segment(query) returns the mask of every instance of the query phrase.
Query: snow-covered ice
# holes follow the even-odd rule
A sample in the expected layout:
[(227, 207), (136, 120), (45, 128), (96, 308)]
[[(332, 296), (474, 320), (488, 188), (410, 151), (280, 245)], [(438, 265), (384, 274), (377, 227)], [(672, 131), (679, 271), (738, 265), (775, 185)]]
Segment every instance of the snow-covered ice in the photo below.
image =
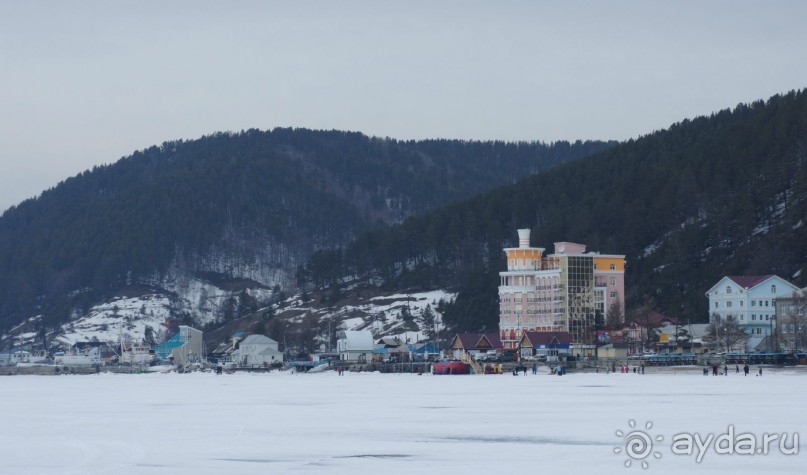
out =
[(794, 371), (766, 371), (763, 377), (735, 375), (704, 377), (697, 368), (653, 374), (569, 374), (565, 376), (440, 376), (405, 374), (349, 373), (291, 374), (287, 373), (216, 375), (207, 373), (177, 374), (62, 376), (16, 376), (0, 378), (0, 473), (28, 474), (193, 474), (342, 473), (346, 474), (473, 473), (573, 473), (582, 470), (598, 473), (643, 472), (639, 462), (625, 468), (626, 455), (613, 450), (626, 444), (615, 432), (628, 429), (632, 419), (641, 430), (649, 420), (654, 425), (646, 432), (665, 438), (653, 447), (662, 458), (648, 457), (649, 473), (803, 473), (807, 448), (802, 440), (799, 455), (781, 455), (774, 447), (768, 455), (722, 455), (708, 452), (700, 464), (693, 457), (671, 454), (671, 436), (683, 432), (720, 435), (732, 424), (738, 433), (807, 433), (807, 413), (801, 400), (807, 374)]

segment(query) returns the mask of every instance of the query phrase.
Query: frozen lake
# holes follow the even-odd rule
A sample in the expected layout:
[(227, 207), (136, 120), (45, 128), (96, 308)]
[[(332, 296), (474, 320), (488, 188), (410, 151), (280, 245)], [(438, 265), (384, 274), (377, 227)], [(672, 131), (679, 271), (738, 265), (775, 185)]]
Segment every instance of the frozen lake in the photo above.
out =
[[(749, 433), (761, 439), (764, 433), (789, 434), (785, 448), (792, 446), (792, 435), (802, 430), (807, 440), (807, 410), (803, 402), (807, 373), (766, 371), (763, 377), (736, 375), (705, 377), (697, 369), (655, 374), (571, 374), (564, 376), (442, 376), (399, 374), (240, 374), (234, 375), (180, 374), (0, 377), (0, 474), (118, 474), (431, 473), (571, 473), (574, 469), (602, 473), (642, 472), (641, 461), (649, 462), (649, 473), (802, 473), (807, 463), (807, 443), (802, 439), (796, 455), (781, 455), (778, 442), (771, 443), (768, 455), (719, 454), (707, 449), (701, 463), (693, 456), (672, 454), (672, 436), (683, 433), (720, 436), (733, 424), (736, 433)], [(623, 434), (639, 429), (664, 441), (654, 441), (647, 459), (627, 456)]]

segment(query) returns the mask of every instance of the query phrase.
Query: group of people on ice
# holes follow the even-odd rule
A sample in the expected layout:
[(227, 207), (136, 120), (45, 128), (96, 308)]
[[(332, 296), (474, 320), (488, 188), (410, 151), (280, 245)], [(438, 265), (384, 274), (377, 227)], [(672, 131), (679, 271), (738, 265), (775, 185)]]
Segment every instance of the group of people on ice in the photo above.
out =
[[(632, 368), (626, 365), (620, 366), (619, 369), (620, 373), (626, 374), (631, 372), (635, 374), (645, 374), (645, 368), (644, 364), (639, 365), (641, 366), (636, 366), (632, 367)], [(607, 372), (614, 373), (616, 372), (616, 365), (612, 364), (610, 368), (606, 367), (607, 368)]]
[[(713, 364), (711, 368), (712, 370), (712, 375), (729, 375), (729, 366), (726, 364), (721, 371), (721, 366), (718, 364)], [(743, 367), (743, 372), (745, 376), (748, 376), (750, 372), (750, 366), (746, 363)], [(709, 367), (703, 367), (703, 374), (707, 376), (709, 375)], [(762, 367), (759, 366), (757, 376), (762, 376), (763, 371)], [(739, 365), (735, 365), (735, 373), (738, 374), (740, 373), (740, 369)]]

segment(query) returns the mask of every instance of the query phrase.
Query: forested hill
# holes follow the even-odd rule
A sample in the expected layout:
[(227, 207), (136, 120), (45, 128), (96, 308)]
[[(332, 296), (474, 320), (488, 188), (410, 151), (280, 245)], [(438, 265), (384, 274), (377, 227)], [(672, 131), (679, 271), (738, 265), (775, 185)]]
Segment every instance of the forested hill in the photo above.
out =
[(316, 252), (308, 266), (310, 280), (325, 286), (341, 275), (375, 275), (391, 286), (450, 288), (461, 293), (445, 317), (459, 329), (496, 328), (498, 311), (497, 298), (498, 272), (504, 264), (503, 247), (517, 245), (516, 228), (532, 227), (532, 244), (552, 250), (553, 242), (568, 241), (588, 244), (588, 250), (627, 255), (626, 286), (628, 311), (644, 306), (694, 321), (704, 321), (708, 314), (705, 292), (724, 274), (777, 274), (803, 287), (807, 279), (807, 93), (795, 92), (678, 123), (667, 129), (630, 141), (583, 160), (568, 163), (522, 181), (405, 221), (402, 225), (364, 235), (342, 251)]
[(65, 320), (69, 314), (122, 287), (146, 283), (159, 286), (167, 274), (220, 274), (224, 279), (247, 278), (268, 286), (292, 284), (294, 271), (316, 248), (345, 244), (364, 231), (398, 222), (410, 215), (520, 179), (532, 173), (602, 150), (612, 144), (600, 142), (511, 143), (446, 140), (404, 141), (368, 137), (359, 133), (294, 129), (213, 134), (196, 140), (169, 142), (137, 152), (109, 166), (98, 167), (67, 180), (37, 197), (9, 209), (0, 218), (0, 333), (22, 319), (42, 312), (44, 326)]

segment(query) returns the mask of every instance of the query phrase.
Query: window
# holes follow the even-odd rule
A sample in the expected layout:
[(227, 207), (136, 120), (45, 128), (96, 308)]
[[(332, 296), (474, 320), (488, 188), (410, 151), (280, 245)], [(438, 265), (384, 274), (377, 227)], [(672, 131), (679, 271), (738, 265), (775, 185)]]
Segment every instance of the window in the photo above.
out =
[(768, 307), (769, 305), (769, 301), (767, 300), (765, 300), (765, 306)]
[(615, 299), (617, 297), (617, 293), (615, 292), (610, 292), (610, 298)]
[(752, 314), (752, 321), (755, 321), (756, 319), (756, 314)]
[(777, 286), (773, 285), (771, 287), (771, 293), (774, 294), (776, 293), (776, 287)]
[(727, 307), (730, 308), (732, 307), (732, 302), (730, 301), (729, 300), (726, 304)]
[(719, 308), (719, 302), (715, 302), (714, 305), (715, 308)]
[(732, 290), (730, 286), (727, 286), (726, 289), (726, 293), (729, 294), (730, 294)]
[(615, 264), (610, 264), (610, 270), (616, 270), (616, 268)]
[(740, 303), (740, 307), (743, 307), (744, 305), (744, 301), (741, 300), (739, 303)]
[(752, 307), (756, 306), (756, 300), (751, 300), (751, 305)]
[(610, 284), (611, 286), (615, 286), (616, 284), (616, 279), (615, 277), (611, 277), (610, 280)]
[(742, 315), (740, 315), (740, 320), (743, 321), (744, 320), (744, 316)]
[(595, 271), (596, 270), (598, 269), (596, 262), (593, 267)]

